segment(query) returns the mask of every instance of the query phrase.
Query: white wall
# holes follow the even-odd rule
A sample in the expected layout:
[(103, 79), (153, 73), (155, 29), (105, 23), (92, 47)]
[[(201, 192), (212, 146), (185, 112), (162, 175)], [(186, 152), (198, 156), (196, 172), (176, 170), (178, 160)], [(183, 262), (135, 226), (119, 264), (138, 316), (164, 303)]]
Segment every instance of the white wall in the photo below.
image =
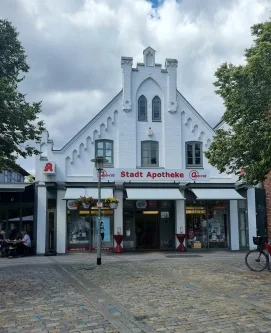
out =
[(231, 250), (239, 250), (239, 225), (238, 220), (239, 222), (238, 215), (238, 201), (236, 200), (230, 200), (230, 228), (231, 246)]
[(37, 206), (37, 251), (36, 249), (37, 254), (44, 254), (45, 252), (45, 244), (46, 238), (45, 240), (46, 231), (47, 211), (47, 190), (45, 186), (46, 185), (41, 185), (38, 187)]
[[(186, 223), (185, 204), (185, 200), (176, 200), (176, 208), (175, 217), (176, 215), (175, 222), (175, 234), (179, 234), (180, 233), (180, 229), (184, 234), (186, 231)], [(175, 236), (175, 247), (176, 249), (179, 245), (179, 242), (177, 238)], [(186, 243), (186, 239), (185, 242), (183, 243)]]

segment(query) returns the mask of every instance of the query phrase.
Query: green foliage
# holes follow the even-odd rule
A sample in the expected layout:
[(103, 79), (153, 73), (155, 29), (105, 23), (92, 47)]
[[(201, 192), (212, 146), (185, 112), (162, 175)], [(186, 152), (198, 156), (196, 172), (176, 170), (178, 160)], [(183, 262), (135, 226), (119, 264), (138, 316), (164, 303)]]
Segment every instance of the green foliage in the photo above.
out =
[(26, 177), (26, 182), (33, 184), (35, 182), (35, 178), (31, 173), (30, 175)]
[(0, 171), (11, 169), (16, 169), (16, 159), (20, 156), (25, 158), (40, 153), (33, 146), (24, 144), (27, 142), (33, 141), (38, 139), (44, 129), (44, 125), (43, 121), (38, 121), (38, 115), (41, 111), (41, 102), (31, 104), (26, 101), (25, 96), (18, 91), (18, 85), (24, 78), (21, 74), (28, 72), (29, 68), (26, 62), (26, 57), (24, 49), (18, 39), (18, 33), (11, 23), (5, 20), (0, 20)]
[[(266, 176), (271, 169), (271, 21), (254, 25), (251, 29), (252, 35), (256, 37), (254, 44), (250, 49), (245, 50), (245, 55), (246, 61), (244, 66), (235, 66), (231, 64), (222, 64), (215, 74), (217, 80), (214, 84), (217, 88), (216, 93), (223, 98), (226, 110), (222, 118), (229, 126), (228, 130), (222, 129), (218, 130), (210, 147), (209, 151), (205, 153), (210, 163), (217, 168), (221, 172), (233, 173), (244, 179), (247, 183), (256, 184), (264, 180)], [(240, 175), (240, 170), (243, 168), (245, 172), (244, 176)]]

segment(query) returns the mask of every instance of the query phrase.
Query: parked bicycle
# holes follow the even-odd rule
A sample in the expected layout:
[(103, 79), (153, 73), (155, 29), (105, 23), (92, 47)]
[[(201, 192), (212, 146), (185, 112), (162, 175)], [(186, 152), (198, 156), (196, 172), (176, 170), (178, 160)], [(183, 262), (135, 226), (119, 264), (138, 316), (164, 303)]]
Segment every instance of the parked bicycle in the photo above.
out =
[(245, 262), (248, 268), (256, 272), (260, 272), (267, 268), (269, 264), (269, 257), (267, 253), (271, 254), (271, 243), (267, 243), (267, 237), (263, 236), (256, 236), (258, 237), (253, 237), (253, 243), (258, 246), (256, 250), (252, 250), (248, 252), (245, 258)]

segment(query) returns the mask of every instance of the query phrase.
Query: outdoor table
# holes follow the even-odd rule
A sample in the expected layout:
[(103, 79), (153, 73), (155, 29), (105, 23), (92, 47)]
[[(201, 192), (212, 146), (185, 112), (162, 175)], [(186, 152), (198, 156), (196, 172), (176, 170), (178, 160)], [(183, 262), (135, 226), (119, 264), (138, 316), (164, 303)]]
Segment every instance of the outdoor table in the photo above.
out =
[(115, 248), (114, 247), (113, 252), (120, 253), (124, 252), (124, 251), (121, 245), (120, 245), (124, 237), (123, 235), (114, 235), (114, 238), (117, 244)]
[(182, 234), (176, 234), (176, 236), (178, 240), (180, 243), (178, 247), (177, 248), (178, 251), (185, 252), (187, 251), (186, 247), (183, 245), (185, 237), (186, 237), (186, 234), (180, 233)]

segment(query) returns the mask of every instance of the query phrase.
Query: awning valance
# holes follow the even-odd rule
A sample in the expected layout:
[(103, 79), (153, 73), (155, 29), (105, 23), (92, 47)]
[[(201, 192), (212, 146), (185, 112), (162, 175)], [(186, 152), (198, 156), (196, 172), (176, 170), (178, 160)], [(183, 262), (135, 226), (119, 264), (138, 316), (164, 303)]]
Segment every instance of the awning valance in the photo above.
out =
[(26, 187), (32, 185), (28, 183), (15, 183), (10, 182), (12, 183), (0, 183), (0, 192), (24, 192)]
[[(81, 197), (79, 196), (86, 196), (90, 197), (90, 196), (96, 199), (98, 199), (98, 188), (67, 188), (66, 191), (65, 195), (63, 199), (66, 200), (73, 200), (79, 198)], [(113, 189), (111, 188), (102, 188), (101, 191), (101, 199), (107, 198), (109, 197), (113, 197)]]
[(235, 200), (246, 199), (240, 195), (236, 190), (232, 189), (209, 189), (205, 188), (207, 189), (192, 189), (193, 192), (196, 196), (198, 200)]
[(158, 188), (149, 188), (151, 189), (145, 188), (128, 188), (126, 189), (127, 193), (127, 200), (181, 200), (179, 199), (184, 200), (184, 198), (179, 190), (180, 189), (168, 189), (162, 188), (164, 189)]

